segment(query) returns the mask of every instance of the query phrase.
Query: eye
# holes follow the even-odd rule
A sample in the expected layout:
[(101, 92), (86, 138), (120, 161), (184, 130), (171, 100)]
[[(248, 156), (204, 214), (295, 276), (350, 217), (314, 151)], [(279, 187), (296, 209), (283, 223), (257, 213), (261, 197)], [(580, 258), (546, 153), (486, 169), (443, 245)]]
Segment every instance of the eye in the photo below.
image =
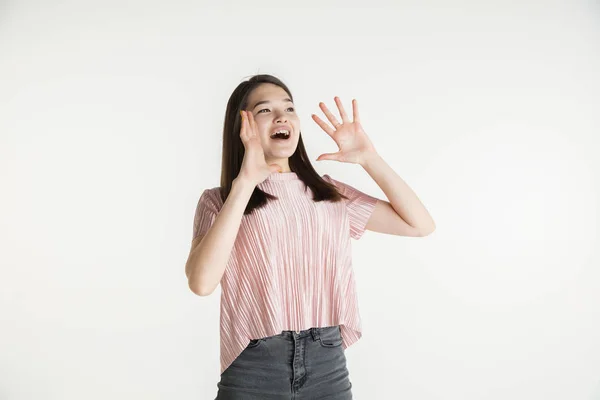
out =
[[(262, 112), (263, 111), (269, 111), (271, 110), (264, 108), (266, 109), (262, 109), (257, 112), (257, 114)], [(291, 110), (292, 113), (293, 111), (294, 113), (295, 109), (294, 107), (290, 107), (288, 108), (287, 109), (287, 110)]]

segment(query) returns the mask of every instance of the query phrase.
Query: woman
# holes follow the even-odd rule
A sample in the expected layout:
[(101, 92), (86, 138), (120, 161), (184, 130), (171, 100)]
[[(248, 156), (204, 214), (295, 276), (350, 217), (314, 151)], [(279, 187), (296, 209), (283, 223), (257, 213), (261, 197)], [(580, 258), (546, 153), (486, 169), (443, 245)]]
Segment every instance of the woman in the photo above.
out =
[(434, 222), (415, 194), (379, 156), (360, 124), (357, 103), (353, 100), (353, 121), (349, 120), (339, 99), (335, 99), (342, 121), (338, 121), (322, 102), (320, 106), (333, 128), (313, 114), (313, 120), (340, 146), (337, 153), (319, 155), (318, 159), (361, 164), (392, 202), (380, 200), (326, 175), (321, 176), (313, 169), (305, 150), (291, 92), (283, 82), (270, 75), (256, 75), (238, 85), (228, 101), (224, 124), (221, 180), (220, 186), (204, 190), (199, 199), (194, 219), (192, 247), (186, 265), (186, 273), (191, 291), (201, 296), (209, 295), (221, 283), (220, 336), (221, 371), (217, 399), (352, 399), (351, 386), (344, 350), (362, 336), (351, 258), (350, 238), (359, 239), (366, 229), (383, 233), (408, 236), (425, 236), (435, 229)]

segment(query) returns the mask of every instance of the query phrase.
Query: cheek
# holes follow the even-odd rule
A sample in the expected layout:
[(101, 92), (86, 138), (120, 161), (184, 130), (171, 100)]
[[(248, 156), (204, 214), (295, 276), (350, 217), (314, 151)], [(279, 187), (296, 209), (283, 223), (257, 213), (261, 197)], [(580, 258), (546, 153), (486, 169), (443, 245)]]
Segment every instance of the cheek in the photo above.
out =
[(296, 127), (300, 127), (300, 119), (296, 114), (294, 117), (290, 118), (290, 122), (296, 126)]
[(262, 124), (257, 121), (257, 130), (258, 128), (257, 134), (260, 138), (261, 142), (263, 145), (268, 144), (270, 139), (268, 129), (268, 124), (262, 123), (264, 124)]
[(266, 130), (264, 126), (258, 125), (257, 124), (257, 129), (256, 134), (262, 139), (267, 137), (268, 136), (268, 132)]
[(265, 120), (264, 122), (264, 119), (259, 117), (255, 117), (255, 121), (257, 126), (258, 132), (256, 133), (260, 134), (265, 133), (267, 128), (266, 129), (267, 124)]

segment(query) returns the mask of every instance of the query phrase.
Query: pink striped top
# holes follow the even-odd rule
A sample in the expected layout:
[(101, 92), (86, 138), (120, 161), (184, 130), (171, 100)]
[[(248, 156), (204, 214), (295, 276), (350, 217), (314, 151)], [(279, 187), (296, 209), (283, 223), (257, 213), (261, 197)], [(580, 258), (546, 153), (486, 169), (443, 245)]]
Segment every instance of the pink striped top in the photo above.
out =
[[(324, 174), (322, 178), (335, 185), (340, 192), (349, 198), (338, 202), (323, 201), (314, 203), (311, 192), (294, 172), (271, 174), (266, 180), (258, 184), (258, 188), (276, 196), (279, 200), (270, 200), (267, 205), (243, 216), (237, 237), (221, 281), (220, 316), (220, 361), (222, 374), (246, 347), (250, 340), (279, 334), (283, 330), (299, 331), (311, 328), (340, 325), (344, 350), (362, 337), (360, 317), (352, 263), (350, 238), (359, 239), (364, 233), (366, 224), (378, 199)], [(196, 209), (193, 228), (193, 238), (206, 234), (223, 204), (217, 186), (202, 192)]]

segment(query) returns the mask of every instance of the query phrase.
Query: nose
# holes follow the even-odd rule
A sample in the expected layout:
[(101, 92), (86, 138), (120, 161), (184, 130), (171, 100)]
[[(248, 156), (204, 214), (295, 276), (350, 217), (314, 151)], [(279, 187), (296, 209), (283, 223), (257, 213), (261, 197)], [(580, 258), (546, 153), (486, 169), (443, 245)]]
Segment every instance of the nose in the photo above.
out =
[(276, 114), (276, 118), (275, 119), (276, 123), (280, 123), (287, 122), (287, 119), (283, 113), (278, 113), (280, 114)]

